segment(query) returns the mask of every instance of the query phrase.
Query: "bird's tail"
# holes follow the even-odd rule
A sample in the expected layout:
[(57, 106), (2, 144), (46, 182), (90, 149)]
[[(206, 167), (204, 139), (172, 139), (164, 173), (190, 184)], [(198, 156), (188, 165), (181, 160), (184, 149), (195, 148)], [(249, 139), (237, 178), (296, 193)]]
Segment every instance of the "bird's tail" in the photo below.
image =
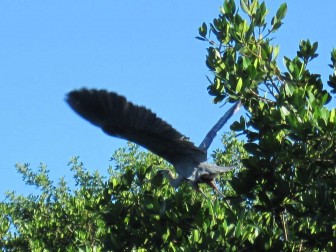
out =
[(214, 174), (227, 172), (232, 170), (235, 166), (218, 166), (214, 164), (207, 163), (203, 163), (198, 166), (201, 168), (203, 168), (209, 171)]
[(221, 166), (213, 165), (211, 168), (212, 171), (215, 171), (219, 173), (222, 173), (230, 171), (235, 167), (233, 166)]

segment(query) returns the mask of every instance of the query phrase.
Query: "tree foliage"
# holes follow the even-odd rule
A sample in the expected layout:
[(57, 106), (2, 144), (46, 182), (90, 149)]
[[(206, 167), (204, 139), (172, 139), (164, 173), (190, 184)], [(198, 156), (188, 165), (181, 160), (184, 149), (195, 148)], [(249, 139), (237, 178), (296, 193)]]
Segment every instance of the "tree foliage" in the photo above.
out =
[[(287, 9), (286, 3), (281, 5), (268, 26), (266, 22), (266, 8), (264, 2), (240, 0), (241, 11), (248, 18), (244, 19), (238, 12), (234, 0), (225, 1), (221, 15), (210, 24), (210, 28), (204, 23), (199, 30), (201, 40), (210, 41), (206, 63), (215, 76), (208, 88), (211, 95), (215, 96), (215, 101), (220, 101), (225, 98), (232, 99), (241, 99), (248, 113), (247, 117), (241, 117), (239, 122), (234, 123), (232, 128), (246, 137), (247, 141), (244, 147), (250, 156), (242, 160), (245, 169), (240, 171), (237, 177), (232, 179), (231, 183), (236, 193), (249, 199), (252, 208), (261, 214), (269, 214), (272, 226), (280, 233), (270, 236), (269, 246), (276, 246), (270, 242), (275, 239), (282, 243), (283, 248), (313, 249), (318, 248), (329, 248), (335, 245), (331, 242), (335, 237), (335, 194), (336, 178), (335, 174), (336, 158), (336, 112), (335, 108), (330, 110), (325, 106), (332, 98), (331, 94), (326, 90), (319, 74), (311, 73), (308, 69), (309, 62), (318, 56), (317, 52), (318, 42), (312, 43), (308, 40), (301, 41), (295, 58), (284, 57), (283, 61), (285, 68), (282, 72), (277, 59), (279, 47), (272, 45), (272, 34), (280, 28)], [(328, 83), (331, 93), (335, 93), (336, 63), (336, 49), (331, 54), (333, 73), (329, 77)], [(215, 35), (218, 45), (209, 39), (208, 31)]]
[[(236, 132), (223, 136), (224, 150), (217, 149), (213, 154), (214, 161), (221, 165), (234, 165), (238, 168), (222, 177), (217, 182), (227, 197), (222, 198), (205, 188), (208, 198), (198, 195), (186, 184), (176, 191), (155, 171), (168, 165), (153, 154), (140, 151), (132, 144), (117, 150), (113, 157), (113, 165), (109, 170), (109, 177), (105, 178), (94, 172), (87, 171), (77, 157), (68, 164), (74, 173), (76, 187), (71, 189), (62, 178), (56, 186), (48, 177), (48, 171), (43, 164), (36, 173), (26, 164), (18, 164), (17, 168), (27, 185), (37, 186), (42, 193), (26, 197), (9, 192), (5, 201), (0, 203), (0, 246), (3, 251), (71, 251), (75, 250), (88, 251), (274, 251), (331, 251), (335, 249), (336, 225), (336, 108), (328, 109), (326, 105), (332, 100), (332, 94), (336, 94), (336, 49), (332, 50), (330, 66), (332, 70), (326, 87), (319, 74), (308, 71), (309, 64), (317, 55), (318, 43), (302, 40), (294, 57), (284, 57), (283, 61), (278, 60), (279, 47), (272, 44), (274, 40), (273, 34), (282, 26), (287, 10), (287, 4), (281, 5), (268, 23), (266, 2), (241, 0), (239, 4), (232, 0), (225, 0), (219, 16), (209, 25), (203, 23), (199, 29), (199, 39), (209, 43), (206, 64), (213, 74), (208, 87), (209, 94), (214, 96), (214, 102), (241, 100), (247, 113), (230, 126)], [(236, 134), (242, 136), (245, 142), (238, 140)]]
[[(43, 249), (50, 251), (71, 251), (80, 249), (84, 251), (118, 251), (145, 250), (154, 251), (158, 250), (177, 251), (182, 247), (204, 249), (210, 248), (202, 241), (208, 240), (211, 248), (225, 245), (225, 237), (232, 240), (240, 240), (241, 234), (234, 235), (235, 230), (233, 224), (227, 224), (227, 215), (231, 215), (235, 223), (238, 219), (231, 206), (226, 202), (211, 196), (215, 201), (205, 199), (196, 194), (190, 186), (184, 185), (176, 192), (155, 170), (166, 167), (166, 163), (153, 154), (138, 151), (138, 147), (131, 143), (127, 147), (117, 150), (113, 157), (115, 165), (109, 170), (110, 178), (103, 178), (96, 172), (90, 172), (85, 170), (82, 163), (75, 157), (69, 164), (73, 172), (76, 183), (76, 188), (70, 189), (63, 179), (55, 187), (48, 177), (48, 170), (42, 165), (36, 173), (26, 164), (18, 164), (17, 168), (28, 184), (37, 186), (41, 191), (40, 196), (33, 195), (26, 197), (9, 193), (6, 202), (1, 203), (0, 210), (2, 220), (0, 225), (1, 241), (0, 247), (9, 251), (37, 251)], [(242, 144), (237, 141), (229, 152), (238, 154), (243, 151)], [(224, 177), (220, 182), (222, 187), (229, 187)], [(226, 229), (227, 235), (220, 234)]]

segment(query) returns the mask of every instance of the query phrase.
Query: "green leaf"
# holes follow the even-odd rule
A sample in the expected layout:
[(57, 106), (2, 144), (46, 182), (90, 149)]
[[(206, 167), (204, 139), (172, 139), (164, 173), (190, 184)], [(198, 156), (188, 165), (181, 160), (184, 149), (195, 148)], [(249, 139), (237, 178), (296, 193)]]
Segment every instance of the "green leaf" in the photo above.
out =
[(274, 46), (273, 49), (273, 58), (276, 59), (279, 53), (280, 47), (278, 46)]
[(294, 90), (294, 86), (290, 83), (286, 83), (285, 85), (285, 89), (286, 95), (290, 97), (291, 96), (293, 95)]
[(331, 110), (330, 117), (329, 121), (332, 123), (336, 123), (336, 109), (334, 108)]
[(251, 65), (251, 61), (250, 58), (246, 57), (243, 57), (243, 68), (246, 69)]
[(244, 116), (243, 118), (241, 115), (240, 120), (239, 122), (235, 121), (230, 127), (231, 130), (236, 131), (240, 131), (245, 130), (246, 126), (245, 125), (245, 121)]
[(283, 60), (284, 64), (287, 68), (288, 70), (289, 66), (289, 65), (291, 61), (288, 57), (284, 56)]
[(243, 85), (243, 81), (242, 78), (239, 78), (237, 83), (236, 90), (237, 93), (240, 92)]
[(199, 27), (198, 32), (199, 30), (199, 35), (203, 38), (205, 38), (207, 34), (207, 29), (208, 31), (206, 23), (204, 21), (201, 27)]
[(257, 8), (259, 3), (259, 0), (253, 0), (253, 1), (250, 7), (250, 12), (253, 14), (255, 14)]
[(274, 23), (272, 27), (271, 30), (272, 33), (276, 31), (281, 27), (282, 23), (281, 21), (277, 21), (275, 22)]
[(251, 13), (247, 5), (247, 1), (245, 0), (240, 0), (240, 5), (243, 11), (250, 16), (251, 16)]
[(202, 41), (207, 41), (205, 38), (198, 36), (195, 37), (195, 38)]
[(287, 4), (285, 3), (283, 3), (279, 8), (276, 14), (276, 18), (279, 20), (281, 20), (286, 16), (287, 10)]
[(259, 27), (266, 25), (265, 24), (265, 16), (262, 9), (258, 8), (255, 14), (254, 19), (254, 24)]
[(331, 51), (331, 60), (334, 68), (335, 66), (336, 68), (336, 48), (332, 48), (334, 49)]
[(246, 41), (248, 41), (253, 33), (254, 29), (255, 28), (253, 23), (251, 23), (247, 31), (246, 33), (245, 31), (245, 36), (244, 37)]
[(315, 53), (318, 47), (318, 42), (314, 42), (312, 46), (312, 52)]
[(197, 243), (199, 240), (199, 234), (198, 230), (194, 230), (193, 232), (193, 236), (194, 240), (193, 241)]

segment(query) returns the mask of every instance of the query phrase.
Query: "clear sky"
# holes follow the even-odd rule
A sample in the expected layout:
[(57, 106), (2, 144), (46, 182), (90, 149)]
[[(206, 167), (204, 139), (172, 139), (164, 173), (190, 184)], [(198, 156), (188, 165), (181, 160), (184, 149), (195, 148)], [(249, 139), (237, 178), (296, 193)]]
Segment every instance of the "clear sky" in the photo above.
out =
[[(73, 180), (67, 164), (72, 156), (79, 156), (89, 170), (97, 169), (105, 175), (112, 154), (117, 148), (126, 145), (125, 141), (106, 136), (98, 129), (77, 116), (64, 102), (65, 94), (71, 90), (82, 87), (103, 88), (123, 94), (130, 100), (150, 108), (198, 145), (212, 125), (216, 122), (226, 109), (212, 103), (212, 97), (208, 96), (206, 75), (211, 75), (205, 65), (206, 43), (194, 39), (198, 34), (198, 27), (204, 22), (209, 23), (218, 15), (222, 0), (170, 1), (146, 0), (135, 1), (125, 0), (79, 0), (36, 1), (2, 0), (0, 4), (0, 83), (2, 96), (0, 100), (0, 200), (6, 190), (14, 190), (19, 193), (28, 193), (32, 190), (24, 184), (14, 167), (17, 162), (30, 163), (32, 168), (37, 168), (40, 162), (47, 164), (54, 182), (64, 175), (67, 181)], [(331, 69), (326, 65), (330, 63), (330, 50), (336, 46), (335, 20), (336, 0), (318, 1), (292, 1), (288, 2), (288, 13), (283, 26), (277, 34), (274, 43), (280, 45), (281, 56), (285, 55), (291, 58), (295, 56), (300, 39), (308, 39), (319, 42), (318, 57), (312, 65), (311, 71), (321, 73), (325, 84)], [(269, 0), (265, 1), (272, 14), (283, 1)], [(220, 136), (214, 140), (214, 147), (220, 147)], [(226, 126), (221, 133), (228, 130)], [(328, 105), (335, 107), (335, 103)]]

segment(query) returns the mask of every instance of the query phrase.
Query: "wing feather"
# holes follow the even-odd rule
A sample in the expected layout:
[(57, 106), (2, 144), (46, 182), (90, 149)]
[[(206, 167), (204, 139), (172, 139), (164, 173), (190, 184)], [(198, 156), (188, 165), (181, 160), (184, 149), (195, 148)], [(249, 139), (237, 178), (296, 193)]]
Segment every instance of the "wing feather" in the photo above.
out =
[(175, 164), (187, 158), (194, 162), (202, 162), (206, 160), (206, 151), (197, 147), (184, 136), (150, 110), (142, 106), (139, 106), (127, 101), (125, 97), (119, 95), (113, 92), (108, 92), (104, 90), (85, 89), (71, 91), (67, 97), (67, 102), (72, 108), (76, 112), (81, 116), (93, 124), (99, 127), (107, 134), (116, 137), (122, 138), (140, 145), (165, 159), (170, 163)]

